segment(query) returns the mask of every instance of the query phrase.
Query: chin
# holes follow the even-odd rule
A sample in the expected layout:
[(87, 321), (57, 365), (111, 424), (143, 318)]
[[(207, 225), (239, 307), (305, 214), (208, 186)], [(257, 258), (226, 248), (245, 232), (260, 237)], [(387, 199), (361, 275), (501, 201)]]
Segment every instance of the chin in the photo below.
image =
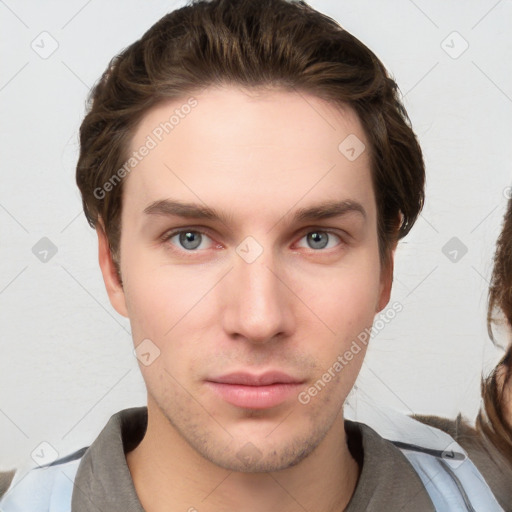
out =
[(205, 458), (216, 465), (230, 471), (245, 473), (264, 473), (280, 471), (296, 466), (311, 454), (318, 445), (309, 441), (303, 442), (297, 441), (288, 446), (281, 446), (277, 449), (271, 447), (261, 450), (250, 442), (245, 443), (240, 449), (236, 450), (227, 449), (222, 452), (213, 453), (208, 450), (199, 453)]

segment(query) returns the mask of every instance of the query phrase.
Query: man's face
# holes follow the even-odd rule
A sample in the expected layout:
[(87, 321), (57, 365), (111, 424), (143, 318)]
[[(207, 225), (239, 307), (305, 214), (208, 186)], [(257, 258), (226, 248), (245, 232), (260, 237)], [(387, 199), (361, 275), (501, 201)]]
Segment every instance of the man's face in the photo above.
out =
[[(229, 87), (207, 90), (195, 96), (197, 103), (159, 142), (153, 131), (188, 100), (174, 101), (156, 107), (145, 116), (135, 132), (131, 147), (133, 151), (147, 143), (149, 134), (158, 143), (127, 177), (123, 194), (122, 229), (120, 248), (123, 288), (107, 287), (114, 307), (130, 319), (135, 347), (144, 341), (146, 364), (139, 365), (147, 386), (150, 421), (178, 433), (200, 455), (222, 467), (240, 471), (268, 471), (291, 467), (313, 451), (330, 432), (340, 433), (343, 426), (342, 406), (360, 370), (366, 346), (341, 367), (335, 364), (361, 332), (370, 327), (376, 312), (384, 307), (389, 297), (390, 272), (380, 272), (375, 202), (367, 149), (354, 160), (351, 152), (337, 148), (343, 140), (367, 142), (359, 121), (353, 110), (340, 111), (314, 96), (282, 91), (259, 93)], [(215, 211), (219, 219), (167, 205), (162, 201), (194, 205), (198, 209)], [(313, 215), (325, 204), (331, 214)], [(316, 384), (317, 393), (307, 391)], [(330, 370), (331, 379), (322, 376)]]

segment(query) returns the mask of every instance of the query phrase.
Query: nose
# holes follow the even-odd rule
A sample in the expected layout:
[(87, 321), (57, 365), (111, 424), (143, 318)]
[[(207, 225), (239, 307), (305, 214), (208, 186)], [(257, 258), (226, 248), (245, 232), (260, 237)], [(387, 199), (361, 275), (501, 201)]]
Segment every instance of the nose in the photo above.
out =
[(235, 254), (234, 266), (223, 287), (225, 309), (222, 316), (225, 331), (232, 337), (239, 338), (255, 344), (263, 344), (281, 338), (290, 336), (295, 327), (295, 317), (293, 313), (293, 295), (285, 284), (286, 280), (282, 270), (278, 270), (271, 254), (264, 251), (255, 261), (249, 262)]

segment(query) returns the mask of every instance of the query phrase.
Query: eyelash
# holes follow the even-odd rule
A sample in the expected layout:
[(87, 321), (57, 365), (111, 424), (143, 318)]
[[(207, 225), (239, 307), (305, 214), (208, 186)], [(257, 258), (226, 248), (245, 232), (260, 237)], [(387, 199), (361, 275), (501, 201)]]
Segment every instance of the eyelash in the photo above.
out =
[[(207, 232), (200, 229), (192, 228), (182, 228), (167, 232), (161, 237), (161, 241), (174, 247), (172, 248), (190, 257), (194, 257), (196, 253), (203, 251), (200, 249), (192, 249), (188, 250), (184, 248), (179, 248), (169, 243), (172, 238), (182, 233), (187, 233), (189, 232), (201, 234), (213, 240), (211, 236)], [(339, 243), (334, 248), (347, 243), (341, 235), (327, 229), (307, 228), (307, 231), (303, 231), (299, 240), (311, 233), (326, 233), (330, 236), (334, 236), (339, 239)], [(311, 252), (318, 253), (327, 252), (334, 247), (326, 249), (313, 249), (309, 248)]]

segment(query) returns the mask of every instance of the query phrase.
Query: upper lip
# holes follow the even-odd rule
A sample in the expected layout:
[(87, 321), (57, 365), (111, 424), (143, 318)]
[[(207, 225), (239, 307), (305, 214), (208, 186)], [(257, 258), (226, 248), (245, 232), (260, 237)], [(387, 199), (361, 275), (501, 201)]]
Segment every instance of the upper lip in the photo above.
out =
[(217, 377), (208, 379), (211, 382), (226, 384), (234, 384), (250, 386), (261, 386), (275, 384), (298, 384), (302, 382), (302, 380), (293, 377), (283, 372), (277, 371), (268, 371), (261, 374), (253, 374), (245, 372), (237, 372), (231, 373)]

